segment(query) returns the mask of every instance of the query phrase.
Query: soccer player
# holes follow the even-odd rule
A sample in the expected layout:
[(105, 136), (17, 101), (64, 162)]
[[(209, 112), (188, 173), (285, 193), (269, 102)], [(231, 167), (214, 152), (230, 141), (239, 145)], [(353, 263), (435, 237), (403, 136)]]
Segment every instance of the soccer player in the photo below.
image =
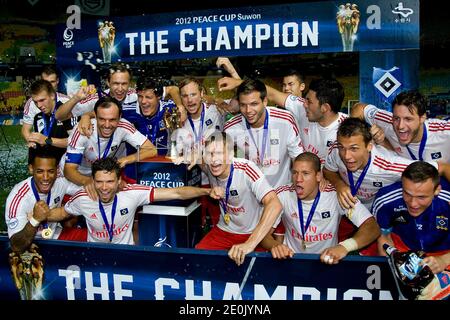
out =
[(270, 184), (275, 187), (288, 183), (290, 179), (289, 172), (291, 163), (290, 159), (294, 159), (299, 154), (303, 151), (302, 142), (299, 134), (299, 130), (292, 115), (287, 111), (275, 108), (267, 108), (268, 101), (266, 87), (260, 80), (247, 79), (238, 86), (237, 93), (241, 114), (236, 116), (228, 121), (224, 127), (224, 131), (231, 136), (240, 152), (239, 157), (246, 158), (257, 164), (266, 177)]
[(127, 185), (123, 190), (119, 192), (120, 176), (120, 165), (114, 158), (103, 158), (95, 161), (92, 165), (92, 175), (95, 191), (99, 197), (97, 201), (92, 200), (85, 191), (78, 192), (68, 201), (64, 207), (49, 210), (44, 203), (40, 202), (40, 210), (46, 213), (48, 221), (59, 221), (73, 215), (85, 217), (88, 228), (88, 242), (97, 242), (134, 245), (132, 228), (136, 209), (140, 206), (157, 201), (164, 201), (176, 199), (186, 199), (195, 198), (204, 195), (209, 195), (218, 199), (222, 191), (218, 189), (208, 189), (193, 187), (165, 188), (156, 188), (139, 185)]
[(450, 234), (449, 229), (450, 207), (450, 184), (445, 179), (439, 178), (438, 172), (435, 167), (426, 162), (418, 161), (409, 165), (403, 173), (400, 181), (381, 189), (378, 193), (373, 205), (373, 213), (377, 218), (382, 234), (378, 240), (380, 255), (386, 255), (382, 245), (386, 243), (402, 251), (417, 250), (425, 251), (428, 256), (423, 260), (435, 274), (449, 268), (450, 262)]
[(74, 130), (69, 138), (69, 144), (67, 150), (64, 167), (64, 176), (70, 181), (76, 184), (85, 186), (88, 193), (95, 199), (96, 196), (91, 175), (91, 164), (96, 160), (100, 158), (115, 157), (121, 143), (126, 142), (141, 149), (140, 153), (131, 154), (117, 159), (122, 168), (127, 164), (136, 162), (138, 158), (145, 159), (156, 155), (156, 149), (150, 141), (130, 124), (127, 120), (121, 119), (122, 110), (119, 102), (115, 99), (111, 97), (102, 97), (96, 104), (94, 108), (96, 119), (92, 119), (93, 133), (89, 138), (82, 135), (78, 129)]
[[(336, 264), (350, 252), (366, 246), (377, 239), (381, 233), (373, 215), (358, 201), (353, 211), (341, 208), (338, 202), (337, 195), (331, 185), (322, 192), (319, 191), (319, 184), (321, 180), (321, 163), (317, 155), (309, 152), (298, 155), (293, 164), (292, 173), (292, 184), (279, 187), (276, 191), (283, 206), (283, 212), (280, 218), (282, 222), (276, 230), (272, 229), (260, 245), (270, 250), (273, 257), (280, 259), (290, 257), (295, 253), (320, 253), (322, 263)], [(338, 243), (338, 229), (340, 220), (345, 214), (358, 229), (353, 237)]]
[(55, 153), (58, 164), (62, 156), (66, 151), (68, 141), (68, 137), (74, 126), (77, 122), (77, 118), (68, 119), (64, 121), (55, 120), (55, 113), (58, 107), (63, 103), (58, 97), (51, 83), (45, 80), (37, 80), (31, 85), (30, 89), (33, 101), (38, 107), (40, 112), (36, 114), (33, 120), (33, 126), (34, 132), (30, 134), (27, 139), (29, 146), (34, 147), (38, 145), (42, 146), (46, 145)]
[(373, 105), (369, 105), (361, 103), (355, 105), (351, 110), (352, 117), (356, 117), (366, 121), (370, 124), (375, 124), (383, 130), (386, 138), (392, 146), (394, 151), (401, 156), (412, 160), (435, 161), (450, 162), (450, 122), (438, 119), (427, 119), (426, 112), (426, 100), (424, 96), (416, 91), (405, 91), (397, 95), (392, 103), (392, 113), (385, 110), (379, 109)]
[(65, 194), (72, 195), (78, 191), (80, 187), (71, 183), (62, 177), (57, 178), (57, 166), (56, 155), (47, 147), (38, 147), (30, 149), (30, 162), (29, 169), (32, 176), (20, 182), (13, 187), (6, 201), (5, 212), (5, 219), (8, 229), (8, 235), (10, 239), (12, 250), (20, 253), (26, 250), (31, 244), (34, 238), (38, 238), (86, 241), (86, 234), (82, 229), (68, 228), (64, 228), (58, 223), (46, 221), (46, 216), (39, 212), (33, 210), (36, 203), (43, 200), (49, 208), (55, 208), (60, 206)]
[(205, 145), (205, 153), (204, 157), (205, 163), (202, 167), (207, 172), (212, 186), (222, 187), (225, 193), (220, 201), (221, 211), (219, 222), (195, 247), (199, 249), (220, 250), (228, 250), (228, 256), (240, 266), (243, 262), (246, 255), (255, 249), (274, 224), (281, 211), (281, 205), (273, 189), (257, 166), (249, 160), (236, 158), (233, 157), (233, 142), (227, 134), (218, 132), (209, 137)]

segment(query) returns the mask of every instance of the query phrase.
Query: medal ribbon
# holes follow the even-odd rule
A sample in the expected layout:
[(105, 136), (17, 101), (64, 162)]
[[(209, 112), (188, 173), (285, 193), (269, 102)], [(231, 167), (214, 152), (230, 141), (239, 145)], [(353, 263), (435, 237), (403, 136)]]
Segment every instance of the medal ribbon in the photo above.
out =
[(205, 108), (203, 104), (202, 105), (202, 110), (200, 118), (200, 123), (198, 133), (196, 132), (194, 124), (190, 114), (188, 114), (188, 119), (191, 127), (194, 134), (196, 144), (197, 143), (198, 143), (202, 137), (203, 133), (204, 122), (205, 114)]
[(260, 161), (260, 166), (263, 167), (263, 163), (265, 151), (266, 150), (268, 131), (268, 120), (269, 116), (266, 108), (265, 115), (265, 119), (263, 129), (263, 135), (261, 151), (258, 148), (258, 146), (255, 140), (250, 127), (250, 124), (245, 119), (246, 126), (252, 140), (257, 150), (257, 154)]
[[(418, 154), (420, 162), (421, 161), (423, 161), (423, 155), (424, 149), (426, 145), (427, 139), (427, 130), (424, 122), (423, 127), (423, 135), (420, 143), (419, 150), (419, 154)], [(406, 145), (406, 147), (411, 157), (411, 159), (416, 160), (418, 160), (412, 152), (408, 145)]]
[[(113, 133), (110, 138), (105, 149), (102, 157), (100, 158), (103, 159), (107, 157), (108, 153), (113, 141), (114, 133)], [(99, 160), (101, 155), (100, 142), (100, 137), (98, 132), (97, 137), (98, 146), (99, 156)]]
[(370, 165), (371, 161), (371, 155), (369, 152), (369, 158), (367, 163), (363, 169), (363, 170), (360, 176), (357, 181), (356, 186), (354, 183), (353, 174), (352, 172), (347, 170), (347, 173), (351, 190), (352, 196), (355, 196), (362, 183)]
[[(37, 202), (41, 200), (38, 192), (36, 187), (34, 178), (31, 178), (31, 185), (32, 191)], [(46, 202), (48, 206), (50, 204), (51, 194), (51, 190), (48, 191)], [(46, 221), (41, 223), (44, 229), (48, 228), (48, 224)]]
[(306, 225), (304, 223), (303, 210), (302, 206), (302, 202), (301, 200), (297, 198), (299, 214), (299, 218), (300, 228), (302, 234), (303, 242), (305, 242), (305, 239), (306, 233), (311, 222), (320, 198), (320, 192), (319, 190), (314, 200), (307, 218)]
[(56, 108), (57, 102), (57, 94), (55, 94), (55, 105), (51, 114), (49, 122), (49, 126), (47, 128), (47, 118), (44, 112), (43, 111), (42, 115), (44, 122), (44, 127), (43, 134), (48, 137), (50, 137), (51, 133), (55, 120), (55, 115), (57, 107)]
[(101, 201), (99, 199), (99, 208), (104, 222), (109, 235), (109, 238), (110, 242), (111, 242), (113, 238), (113, 234), (114, 220), (116, 211), (117, 201), (117, 195), (115, 195), (112, 207), (111, 214), (111, 224), (108, 223), (108, 220), (103, 206)]
[(233, 177), (234, 167), (232, 162), (231, 164), (229, 176), (227, 182), (225, 193), (225, 200), (221, 199), (220, 198), (219, 202), (223, 210), (223, 215), (225, 216), (226, 212), (227, 214), (228, 201), (230, 193), (230, 189)]

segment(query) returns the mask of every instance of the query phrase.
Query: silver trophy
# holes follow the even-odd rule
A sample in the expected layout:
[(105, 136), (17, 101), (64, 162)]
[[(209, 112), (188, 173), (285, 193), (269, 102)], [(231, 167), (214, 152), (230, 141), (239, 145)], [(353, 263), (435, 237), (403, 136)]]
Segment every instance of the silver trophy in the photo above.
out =
[(172, 159), (178, 158), (178, 153), (176, 143), (176, 138), (173, 132), (181, 127), (181, 114), (176, 106), (166, 110), (164, 114), (164, 121), (166, 128), (168, 131), (168, 151), (167, 156)]
[(345, 5), (340, 5), (336, 16), (338, 29), (341, 36), (343, 48), (343, 52), (353, 51), (354, 43), (356, 39), (356, 33), (357, 33), (360, 20), (360, 12), (357, 5), (355, 4), (346, 3)]
[(44, 273), (43, 260), (41, 255), (39, 254), (37, 245), (32, 244), (28, 250), (20, 254), (13, 252), (9, 253), (9, 261), (11, 269), (11, 274), (14, 281), (15, 285), (19, 292), (22, 300), (38, 300), (43, 299), (42, 290), (42, 286)]

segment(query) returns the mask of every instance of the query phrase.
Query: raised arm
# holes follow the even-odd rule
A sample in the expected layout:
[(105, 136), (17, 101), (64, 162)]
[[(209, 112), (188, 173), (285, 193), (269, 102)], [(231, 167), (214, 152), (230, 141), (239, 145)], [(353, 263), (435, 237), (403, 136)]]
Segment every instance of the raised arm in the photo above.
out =
[(222, 67), (224, 69), (230, 74), (232, 78), (237, 79), (241, 79), (241, 78), (231, 62), (228, 57), (218, 57), (216, 64), (217, 67), (220, 68)]
[(223, 189), (215, 187), (216, 188), (203, 188), (188, 186), (184, 187), (172, 188), (154, 188), (154, 201), (162, 201), (178, 199), (186, 200), (187, 199), (197, 198), (202, 196), (207, 195), (215, 199), (219, 199), (223, 197)]
[(352, 106), (350, 116), (353, 117), (358, 118), (362, 120), (365, 120), (364, 114), (364, 110), (367, 105), (368, 104), (364, 103), (358, 102)]
[(155, 146), (147, 139), (145, 141), (140, 148), (138, 152), (129, 155), (121, 158), (117, 160), (120, 165), (121, 168), (125, 167), (125, 165), (137, 162), (139, 160), (145, 159), (153, 157), (157, 155), (157, 151)]
[(282, 206), (275, 192), (271, 191), (262, 199), (262, 203), (264, 207), (262, 215), (260, 220), (256, 227), (250, 236), (247, 241), (241, 244), (233, 245), (231, 249), (229, 250), (228, 255), (231, 259), (235, 261), (237, 265), (241, 265), (244, 261), (246, 255), (254, 250), (258, 244), (262, 241), (272, 227), (282, 210)]

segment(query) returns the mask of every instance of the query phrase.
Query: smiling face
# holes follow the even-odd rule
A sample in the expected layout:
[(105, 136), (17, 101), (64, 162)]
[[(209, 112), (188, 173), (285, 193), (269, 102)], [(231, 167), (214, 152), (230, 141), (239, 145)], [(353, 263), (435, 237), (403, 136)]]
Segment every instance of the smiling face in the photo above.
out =
[(250, 125), (255, 128), (258, 128), (264, 125), (266, 106), (268, 101), (267, 98), (261, 99), (261, 94), (257, 91), (253, 91), (247, 94), (241, 93), (238, 98), (239, 98), (239, 103), (240, 111)]
[(354, 172), (363, 168), (368, 162), (372, 145), (371, 143), (366, 144), (362, 135), (355, 135), (350, 137), (340, 136), (337, 137), (339, 153), (341, 159), (349, 171)]
[(201, 109), (203, 93), (197, 83), (191, 81), (187, 84), (180, 88), (180, 93), (183, 105), (184, 105), (187, 111), (193, 119), (199, 118), (201, 114)]
[(228, 177), (230, 169), (232, 156), (229, 153), (224, 145), (223, 141), (220, 140), (211, 142), (206, 146), (204, 156), (204, 160), (210, 171), (213, 176), (219, 178), (224, 179)]
[(57, 164), (55, 158), (44, 158), (36, 157), (33, 162), (30, 166), (30, 170), (33, 176), (38, 192), (41, 193), (48, 194), (50, 191), (57, 177)]
[(423, 132), (423, 124), (426, 119), (426, 115), (418, 116), (417, 109), (413, 108), (413, 113), (406, 105), (395, 105), (393, 109), (393, 120), (392, 124), (399, 141), (401, 145), (406, 145), (410, 143), (420, 142)]
[(147, 117), (154, 115), (157, 112), (159, 104), (159, 99), (155, 94), (153, 89), (144, 89), (146, 90), (142, 90), (138, 91), (138, 100), (141, 111), (142, 114)]
[(440, 184), (436, 189), (431, 178), (424, 181), (419, 182), (415, 182), (411, 180), (406, 178), (402, 178), (403, 194), (403, 198), (405, 202), (408, 209), (409, 214), (414, 217), (420, 216), (431, 204), (434, 198), (434, 197), (438, 195), (441, 189)]
[(111, 74), (111, 75), (108, 82), (110, 89), (110, 95), (120, 101), (124, 100), (127, 94), (130, 84), (130, 74), (127, 72), (122, 72), (118, 71)]
[(115, 171), (110, 172), (103, 170), (96, 172), (94, 178), (94, 186), (100, 200), (104, 203), (108, 203), (112, 201), (118, 190), (120, 180), (117, 176)]
[(114, 132), (118, 126), (120, 119), (120, 114), (118, 106), (114, 104), (112, 104), (106, 108), (102, 107), (98, 107), (96, 116), (98, 132), (100, 137), (107, 138), (111, 137)]
[(292, 181), (297, 194), (297, 197), (302, 200), (311, 200), (315, 198), (319, 189), (319, 183), (321, 179), (321, 173), (316, 171), (314, 168), (314, 164), (310, 161), (304, 161), (294, 161), (292, 169)]

